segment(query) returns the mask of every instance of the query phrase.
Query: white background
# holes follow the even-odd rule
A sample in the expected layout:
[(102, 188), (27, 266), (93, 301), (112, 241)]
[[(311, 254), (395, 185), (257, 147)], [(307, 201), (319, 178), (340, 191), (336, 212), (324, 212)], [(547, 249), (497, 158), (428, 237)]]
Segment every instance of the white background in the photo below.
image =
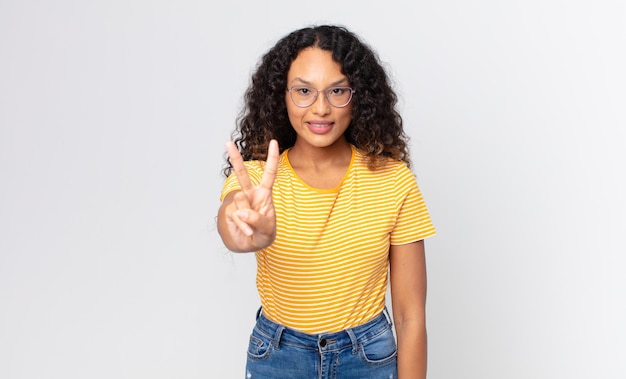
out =
[(375, 48), (388, 68), (401, 99), (400, 106), (411, 141), (414, 168), (439, 234), (427, 241), (428, 273), (429, 377), (433, 379), (626, 378), (625, 171), (626, 151), (626, 4), (620, 0), (475, 0), (383, 2), (291, 1), (72, 1), (0, 0), (0, 377), (4, 379), (44, 378), (242, 378), (245, 350), (257, 307), (253, 256), (228, 254), (215, 231), (224, 150), (250, 76), (261, 54), (291, 30), (316, 23), (345, 24)]

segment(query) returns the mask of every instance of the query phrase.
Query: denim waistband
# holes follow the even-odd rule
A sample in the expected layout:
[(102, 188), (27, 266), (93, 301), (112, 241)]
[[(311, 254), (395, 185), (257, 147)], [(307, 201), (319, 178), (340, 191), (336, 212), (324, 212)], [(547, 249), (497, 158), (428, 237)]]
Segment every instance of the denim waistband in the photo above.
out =
[(360, 343), (362, 343), (383, 333), (392, 327), (392, 321), (386, 308), (377, 316), (373, 319), (361, 325), (337, 332), (313, 334), (305, 333), (274, 322), (264, 316), (261, 307), (257, 313), (256, 330), (270, 338), (275, 349), (280, 349), (281, 344), (285, 344), (302, 348), (319, 350), (321, 352), (326, 352), (345, 349), (350, 346), (355, 354)]

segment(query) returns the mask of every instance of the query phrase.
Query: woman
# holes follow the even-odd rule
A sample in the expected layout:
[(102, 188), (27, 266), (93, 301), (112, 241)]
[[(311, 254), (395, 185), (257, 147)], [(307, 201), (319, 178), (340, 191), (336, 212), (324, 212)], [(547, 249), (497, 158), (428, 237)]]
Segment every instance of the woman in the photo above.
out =
[[(296, 30), (283, 38), (263, 56), (245, 96), (246, 104), (238, 123), (234, 142), (227, 143), (228, 161), (224, 172), (226, 176), (218, 218), (218, 230), (226, 247), (235, 252), (255, 252), (257, 261), (257, 284), (262, 305), (250, 339), (246, 371), (248, 378), (426, 378), (426, 338), (425, 315), (426, 275), (423, 239), (436, 234), (410, 166), (407, 141), (400, 116), (395, 108), (397, 98), (375, 53), (354, 34), (342, 27), (325, 25)], [(387, 283), (391, 286), (393, 324), (385, 307)], [(395, 323), (397, 345), (392, 329)]]

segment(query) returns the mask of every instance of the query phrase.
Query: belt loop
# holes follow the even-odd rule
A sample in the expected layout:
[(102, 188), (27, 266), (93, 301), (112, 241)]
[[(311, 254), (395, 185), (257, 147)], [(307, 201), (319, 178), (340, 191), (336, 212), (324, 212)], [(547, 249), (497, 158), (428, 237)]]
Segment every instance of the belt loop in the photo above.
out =
[(351, 341), (352, 345), (352, 354), (356, 354), (358, 351), (358, 341), (355, 334), (351, 328), (345, 330), (349, 337)]
[(272, 343), (274, 347), (276, 350), (280, 350), (280, 343), (282, 336), (283, 333), (285, 329), (285, 327), (281, 325), (279, 325), (274, 335), (274, 338), (272, 339)]
[(385, 306), (383, 310), (383, 314), (384, 314), (387, 320), (390, 325), (393, 325), (393, 323), (387, 307)]

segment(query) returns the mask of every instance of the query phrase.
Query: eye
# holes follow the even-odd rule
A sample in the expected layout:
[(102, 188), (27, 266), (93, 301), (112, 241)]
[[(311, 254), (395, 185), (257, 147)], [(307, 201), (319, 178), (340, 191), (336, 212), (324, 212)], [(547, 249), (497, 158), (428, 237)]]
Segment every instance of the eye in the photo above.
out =
[(310, 88), (306, 87), (294, 87), (294, 89), (298, 95), (305, 96), (309, 96), (313, 94), (313, 92)]
[(333, 96), (339, 96), (344, 95), (347, 91), (349, 89), (342, 87), (335, 87), (329, 89), (329, 94)]

